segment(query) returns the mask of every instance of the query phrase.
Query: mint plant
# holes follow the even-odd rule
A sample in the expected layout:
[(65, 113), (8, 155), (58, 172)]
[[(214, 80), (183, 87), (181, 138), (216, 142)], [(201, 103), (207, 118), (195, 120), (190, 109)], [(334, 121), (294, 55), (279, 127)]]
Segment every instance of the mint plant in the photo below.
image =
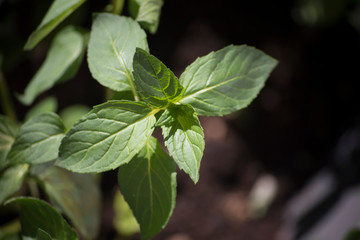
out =
[[(120, 0), (114, 0), (108, 7), (113, 13), (95, 13), (90, 32), (75, 26), (65, 26), (54, 38), (45, 61), (22, 94), (17, 97), (22, 103), (30, 106), (39, 94), (57, 84), (68, 80), (74, 77), (87, 49), (87, 62), (93, 78), (103, 86), (113, 91), (114, 95), (111, 99), (93, 108), (68, 128), (64, 125), (68, 117), (60, 116), (52, 109), (48, 112), (39, 107), (32, 111), (32, 116), (22, 124), (15, 123), (5, 116), (0, 116), (0, 165), (2, 170), (0, 178), (0, 203), (12, 196), (20, 187), (23, 181), (30, 182), (30, 191), (34, 181), (40, 186), (56, 209), (44, 201), (31, 197), (19, 197), (8, 200), (5, 204), (19, 204), (22, 236), (31, 239), (78, 239), (77, 234), (57, 211), (66, 215), (76, 229), (87, 239), (94, 239), (98, 233), (100, 201), (100, 190), (92, 173), (99, 173), (116, 169), (118, 173), (118, 183), (120, 191), (129, 205), (140, 227), (142, 239), (150, 239), (165, 227), (174, 209), (176, 196), (176, 166), (188, 174), (194, 183), (198, 182), (202, 157), (205, 146), (204, 135), (198, 116), (222, 116), (244, 108), (258, 95), (269, 75), (278, 62), (258, 49), (244, 45), (231, 45), (199, 58), (187, 67), (179, 78), (157, 58), (149, 53), (146, 30), (155, 34), (159, 22), (162, 0), (128, 0), (130, 17), (119, 16), (124, 2)], [(39, 26), (30, 36), (25, 46), (28, 50), (34, 47), (67, 16), (86, 0), (55, 0)], [(161, 128), (167, 150), (165, 151), (158, 140), (152, 136), (155, 128)], [(42, 104), (51, 108), (53, 104)], [(36, 197), (36, 190), (31, 193)]]

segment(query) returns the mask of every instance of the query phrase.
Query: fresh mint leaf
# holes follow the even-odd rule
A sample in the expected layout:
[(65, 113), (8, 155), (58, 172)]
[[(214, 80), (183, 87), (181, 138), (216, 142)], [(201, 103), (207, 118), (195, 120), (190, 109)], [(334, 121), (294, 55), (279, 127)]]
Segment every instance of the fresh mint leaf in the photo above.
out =
[(76, 123), (63, 140), (60, 149), (59, 158), (55, 164), (59, 166), (75, 172), (102, 172), (116, 168), (121, 165), (130, 161), (133, 157), (145, 144), (148, 137), (152, 134), (155, 118), (150, 107), (141, 102), (119, 101), (109, 101), (96, 107), (82, 118), (78, 123)]
[(18, 96), (19, 99), (23, 104), (28, 105), (32, 104), (35, 98), (41, 93), (53, 87), (56, 83), (65, 81), (73, 77), (76, 73), (83, 57), (86, 46), (86, 34), (73, 26), (68, 26), (62, 30), (57, 34), (52, 42), (44, 62), (38, 71), (31, 80), (25, 90), (24, 94)]
[(86, 0), (54, 0), (48, 11), (35, 31), (31, 34), (24, 47), (25, 50), (30, 50), (33, 48), (60, 23), (69, 15), (79, 7)]
[(100, 190), (97, 182), (95, 181), (94, 176), (87, 174), (81, 174), (73, 173), (57, 167), (50, 167), (37, 177), (42, 181), (41, 185), (53, 204), (59, 208), (71, 221), (75, 227), (79, 230), (86, 239), (95, 239), (98, 233), (100, 225), (100, 209), (101, 203)]
[(7, 166), (8, 164), (7, 157), (8, 153), (12, 146), (16, 135), (18, 130), (18, 128), (16, 124), (12, 122), (9, 118), (3, 115), (0, 115), (0, 170)]
[(56, 239), (77, 240), (78, 238), (76, 233), (55, 209), (50, 205), (44, 201), (35, 198), (27, 197), (19, 197), (8, 200), (5, 204), (9, 204), (14, 203), (18, 204), (20, 208), (20, 219), (22, 231), (22, 235), (26, 238), (31, 238), (36, 239), (38, 232), (38, 228), (45, 232), (53, 238)]
[(9, 197), (17, 191), (19, 190), (23, 182), (23, 180), (28, 170), (29, 165), (27, 164), (20, 164), (18, 165), (12, 166), (5, 170), (5, 171), (1, 173), (0, 178), (0, 205)]
[(200, 162), (202, 157), (205, 145), (204, 140), (204, 134), (198, 118), (193, 108), (189, 105), (171, 105), (163, 114), (160, 118), (167, 119), (172, 119), (170, 120), (166, 120), (162, 127), (165, 144), (169, 151), (169, 154), (173, 157), (179, 168), (184, 170), (191, 178), (195, 183), (198, 181), (199, 177)]
[(183, 89), (178, 80), (171, 70), (166, 67), (160, 60), (141, 49), (137, 48), (134, 56), (133, 65), (133, 72), (135, 85), (138, 92), (141, 95), (142, 99), (150, 105), (157, 108), (166, 108), (170, 102), (174, 102), (180, 100)]
[(150, 239), (165, 227), (172, 213), (175, 204), (176, 190), (176, 169), (173, 160), (165, 153), (160, 144), (155, 138), (150, 137), (143, 149), (127, 164), (120, 167), (118, 173), (118, 179), (120, 190), (133, 212), (140, 226), (141, 234), (141, 239), (146, 240)]
[(161, 11), (161, 9), (164, 3), (164, 0), (130, 0), (129, 3), (129, 10), (130, 14), (135, 20), (139, 22), (144, 29), (149, 30), (149, 32), (153, 34), (156, 33), (159, 23)]
[(130, 18), (106, 13), (97, 14), (92, 26), (88, 50), (88, 62), (90, 71), (92, 75), (99, 83), (116, 91), (122, 91), (131, 90), (134, 96), (137, 95), (133, 81), (133, 77), (131, 73), (134, 53), (135, 54), (136, 47), (148, 50), (148, 46), (146, 38), (146, 33), (140, 28), (139, 24)]
[(232, 113), (245, 107), (258, 95), (270, 73), (276, 65), (277, 61), (259, 50), (245, 45), (237, 46), (231, 45), (218, 51), (210, 53), (206, 56), (199, 58), (189, 66), (186, 69), (180, 78), (180, 83), (184, 86), (185, 90), (182, 100), (179, 102), (190, 104), (195, 110), (198, 115), (213, 116), (220, 116)]
[(19, 132), (15, 138), (15, 141), (8, 155), (8, 159), (11, 164), (22, 163), (39, 164), (54, 160), (57, 158), (60, 143), (65, 134), (65, 128), (60, 118), (54, 113), (44, 113), (28, 120), (20, 127)]

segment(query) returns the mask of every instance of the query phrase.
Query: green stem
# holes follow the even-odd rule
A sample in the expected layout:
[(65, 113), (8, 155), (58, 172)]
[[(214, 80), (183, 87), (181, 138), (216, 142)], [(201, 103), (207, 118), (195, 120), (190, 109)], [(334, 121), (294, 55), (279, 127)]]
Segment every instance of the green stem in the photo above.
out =
[(39, 189), (37, 183), (35, 179), (29, 178), (28, 183), (29, 188), (30, 192), (30, 193), (33, 197), (38, 198), (40, 197)]
[(2, 108), (4, 112), (5, 115), (15, 122), (17, 122), (17, 118), (15, 113), (12, 101), (8, 91), (7, 85), (4, 78), (2, 73), (0, 69), (0, 96)]
[(115, 14), (120, 15), (122, 12), (124, 5), (124, 0), (111, 0), (111, 4), (113, 8), (112, 9), (112, 13)]
[(128, 74), (129, 81), (131, 89), (131, 90), (134, 96), (134, 100), (136, 101), (140, 101), (139, 95), (138, 94), (134, 85), (134, 80), (132, 76), (132, 74), (131, 76), (129, 72)]

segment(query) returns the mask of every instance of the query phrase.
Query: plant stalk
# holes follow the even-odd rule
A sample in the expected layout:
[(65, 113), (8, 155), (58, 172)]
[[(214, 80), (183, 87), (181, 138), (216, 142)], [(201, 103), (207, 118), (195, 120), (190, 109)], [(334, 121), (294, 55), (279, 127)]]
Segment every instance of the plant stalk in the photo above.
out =
[(111, 0), (111, 4), (113, 8), (112, 9), (112, 13), (114, 14), (121, 15), (124, 5), (124, 0)]
[(37, 186), (36, 180), (30, 178), (28, 182), (29, 189), (31, 196), (36, 197), (34, 198), (39, 198), (40, 196), (38, 185)]

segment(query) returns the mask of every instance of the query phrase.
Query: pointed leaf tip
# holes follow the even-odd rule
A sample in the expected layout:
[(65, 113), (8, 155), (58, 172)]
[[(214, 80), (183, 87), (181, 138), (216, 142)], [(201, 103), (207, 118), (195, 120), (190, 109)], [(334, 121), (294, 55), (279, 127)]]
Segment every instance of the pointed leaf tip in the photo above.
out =
[(257, 49), (244, 45), (237, 46), (231, 45), (217, 51), (209, 54), (196, 60), (190, 65), (186, 69), (180, 78), (180, 82), (186, 89), (180, 102), (190, 104), (195, 110), (198, 115), (213, 116), (222, 116), (244, 108), (249, 105), (258, 94), (263, 87), (269, 75), (277, 64), (276, 60)]
[(150, 105), (156, 108), (166, 108), (170, 103), (175, 102), (180, 100), (184, 89), (180, 84), (177, 78), (172, 71), (165, 66), (161, 61), (154, 56), (141, 49), (137, 48), (134, 56), (133, 67), (134, 82), (137, 90), (144, 101)]
[(189, 105), (181, 104), (183, 105), (173, 105), (166, 110), (160, 118), (166, 119), (165, 123), (162, 128), (165, 144), (169, 151), (169, 153), (174, 159), (178, 166), (186, 172), (195, 183), (197, 183), (199, 179), (200, 164), (205, 146), (203, 129), (202, 128), (199, 120), (193, 108)]

